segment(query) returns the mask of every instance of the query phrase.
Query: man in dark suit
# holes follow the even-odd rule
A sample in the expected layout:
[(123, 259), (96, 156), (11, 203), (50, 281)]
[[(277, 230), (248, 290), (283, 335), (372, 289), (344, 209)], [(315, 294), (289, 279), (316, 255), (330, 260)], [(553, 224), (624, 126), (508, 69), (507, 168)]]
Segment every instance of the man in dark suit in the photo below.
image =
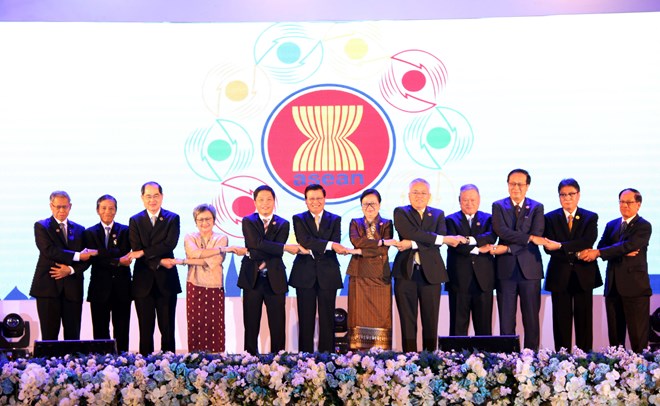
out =
[(582, 251), (579, 256), (586, 261), (593, 261), (598, 257), (607, 262), (605, 286), (605, 295), (609, 342), (611, 346), (625, 345), (626, 328), (627, 329), (632, 351), (639, 352), (648, 346), (649, 331), (650, 297), (652, 293), (648, 272), (647, 251), (652, 231), (651, 223), (638, 215), (642, 200), (642, 194), (637, 190), (630, 187), (619, 192), (619, 207), (622, 217), (608, 222), (596, 249)]
[(341, 238), (341, 217), (324, 210), (326, 191), (320, 184), (310, 184), (305, 188), (304, 195), (308, 211), (293, 216), (294, 233), (298, 242), (303, 250), (296, 256), (288, 284), (296, 288), (299, 325), (299, 352), (313, 352), (315, 320), (318, 305), (319, 331), (318, 352), (334, 352), (334, 318), (336, 293), (343, 285), (336, 253), (344, 255), (349, 251), (339, 243)]
[(561, 207), (545, 215), (545, 239), (544, 249), (550, 256), (546, 274), (545, 289), (551, 292), (553, 323), (553, 332), (556, 352), (563, 348), (572, 349), (573, 321), (575, 325), (575, 342), (577, 347), (586, 352), (591, 351), (593, 340), (593, 288), (603, 285), (597, 263), (584, 261), (577, 258), (577, 254), (584, 249), (592, 248), (597, 238), (597, 214), (579, 207), (580, 187), (577, 181), (570, 178), (560, 181), (558, 190)]
[(394, 293), (400, 318), (403, 352), (417, 352), (417, 322), (419, 305), (421, 315), (423, 350), (434, 351), (437, 347), (439, 308), (442, 283), (449, 279), (439, 248), (443, 243), (451, 246), (455, 246), (466, 241), (465, 237), (447, 236), (444, 211), (427, 206), (431, 196), (429, 182), (419, 178), (413, 180), (409, 186), (409, 195), (410, 205), (398, 207), (394, 210), (394, 224), (401, 240), (396, 244), (399, 251), (395, 257), (393, 268), (393, 276), (395, 280)]
[(456, 336), (467, 336), (471, 312), (475, 335), (492, 335), (493, 292), (495, 283), (495, 273), (494, 258), (491, 253), (492, 245), (498, 239), (492, 229), (492, 220), (490, 214), (479, 211), (480, 200), (479, 189), (474, 185), (468, 184), (461, 187), (460, 191), (459, 200), (461, 210), (448, 216), (446, 220), (448, 234), (466, 236), (466, 243), (453, 247), (448, 247), (447, 256), (447, 267), (449, 279), (445, 286), (449, 297), (450, 319), (449, 335)]
[(273, 213), (275, 205), (275, 191), (269, 186), (263, 185), (256, 188), (253, 193), (256, 212), (242, 219), (242, 230), (249, 256), (243, 257), (237, 284), (243, 291), (244, 349), (252, 355), (258, 354), (258, 339), (263, 303), (266, 307), (271, 341), (271, 352), (275, 353), (285, 349), (285, 296), (288, 291), (286, 269), (282, 259), (284, 251), (297, 255), (299, 250), (297, 245), (286, 244), (289, 234), (289, 222)]
[(120, 353), (129, 351), (129, 334), (131, 303), (131, 274), (130, 265), (132, 261), (128, 255), (130, 251), (129, 231), (128, 227), (114, 221), (117, 209), (117, 201), (112, 195), (103, 195), (97, 200), (96, 210), (101, 222), (85, 230), (85, 240), (89, 248), (98, 250), (98, 255), (92, 258), (91, 275), (87, 299), (90, 304), (94, 339), (110, 339), (110, 322), (112, 318), (113, 336), (116, 341), (117, 349)]
[(146, 355), (154, 351), (153, 333), (154, 333), (156, 317), (161, 335), (161, 351), (175, 351), (175, 322), (177, 294), (182, 292), (173, 252), (179, 240), (180, 228), (180, 220), (179, 215), (161, 208), (163, 197), (162, 188), (157, 182), (146, 182), (141, 189), (141, 196), (146, 210), (132, 216), (129, 221), (129, 237), (132, 250), (128, 257), (135, 259), (132, 292), (139, 324), (140, 335), (139, 352)]
[(89, 258), (97, 253), (84, 247), (84, 227), (69, 220), (68, 216), (72, 206), (69, 195), (64, 191), (53, 191), (50, 196), (51, 217), (35, 223), (34, 228), (36, 245), (39, 251), (39, 255), (29, 295), (36, 298), (42, 340), (58, 340), (61, 323), (63, 330), (63, 339), (68, 340), (79, 340), (80, 336), (83, 296), (83, 272), (89, 265)]
[(544, 209), (542, 204), (526, 197), (531, 180), (529, 173), (523, 169), (514, 169), (507, 176), (509, 196), (492, 204), (493, 229), (499, 238), (498, 245), (493, 248), (493, 254), (497, 255), (496, 262), (497, 288), (497, 299), (500, 321), (500, 335), (514, 335), (516, 327), (516, 315), (519, 296), (524, 330), (524, 347), (537, 351), (540, 343), (540, 324), (539, 320), (541, 280), (543, 276), (542, 261), (539, 246), (545, 242), (542, 236), (544, 229)]

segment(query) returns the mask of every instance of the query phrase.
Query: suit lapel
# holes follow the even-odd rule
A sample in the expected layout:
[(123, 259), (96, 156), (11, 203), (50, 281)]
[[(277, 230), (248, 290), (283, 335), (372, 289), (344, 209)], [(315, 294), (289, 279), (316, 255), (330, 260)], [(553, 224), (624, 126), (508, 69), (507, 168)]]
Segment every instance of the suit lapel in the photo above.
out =
[[(98, 223), (97, 226), (96, 234), (97, 242), (97, 247), (102, 247), (107, 248), (107, 246), (105, 246), (105, 231), (104, 227), (102, 223)], [(110, 233), (112, 236), (113, 231), (111, 228)], [(109, 235), (109, 241), (111, 237)]]

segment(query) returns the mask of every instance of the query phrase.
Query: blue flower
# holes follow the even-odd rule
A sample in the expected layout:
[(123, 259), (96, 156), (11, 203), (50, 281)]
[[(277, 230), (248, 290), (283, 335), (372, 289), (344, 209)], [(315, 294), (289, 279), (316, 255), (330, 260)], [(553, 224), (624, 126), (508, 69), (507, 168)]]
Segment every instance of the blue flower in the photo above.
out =
[(8, 379), (3, 379), (1, 383), (2, 391), (4, 395), (8, 395), (12, 393), (14, 390), (14, 386), (10, 380)]
[(153, 374), (153, 379), (158, 382), (163, 382), (164, 380), (164, 375), (162, 371), (160, 369)]

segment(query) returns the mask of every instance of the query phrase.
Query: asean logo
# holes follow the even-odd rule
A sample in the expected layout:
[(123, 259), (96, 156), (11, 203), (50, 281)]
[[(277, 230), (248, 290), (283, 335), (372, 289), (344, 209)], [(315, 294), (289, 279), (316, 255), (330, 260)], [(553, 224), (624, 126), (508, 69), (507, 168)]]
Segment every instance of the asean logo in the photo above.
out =
[(279, 186), (295, 197), (304, 199), (303, 193), (306, 186), (315, 183), (321, 184), (327, 192), (326, 200), (328, 204), (344, 203), (357, 197), (365, 189), (377, 186), (390, 169), (395, 151), (395, 135), (391, 121), (380, 105), (365, 93), (343, 85), (325, 84), (304, 88), (292, 94), (279, 103), (270, 115), (264, 128), (262, 139), (262, 153), (266, 167)]

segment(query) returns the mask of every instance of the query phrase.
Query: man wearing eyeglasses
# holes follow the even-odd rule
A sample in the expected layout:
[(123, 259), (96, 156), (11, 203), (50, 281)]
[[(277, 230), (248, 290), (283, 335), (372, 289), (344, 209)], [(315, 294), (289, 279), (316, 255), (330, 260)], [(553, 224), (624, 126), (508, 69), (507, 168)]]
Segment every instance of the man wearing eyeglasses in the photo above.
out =
[(499, 238), (498, 245), (493, 247), (493, 254), (497, 255), (496, 264), (497, 285), (496, 289), (501, 335), (515, 335), (517, 307), (519, 297), (524, 331), (524, 347), (537, 351), (540, 343), (540, 325), (539, 321), (541, 280), (543, 276), (541, 254), (538, 246), (546, 242), (542, 236), (544, 231), (544, 209), (542, 204), (525, 196), (532, 179), (525, 169), (514, 169), (507, 176), (509, 196), (492, 204), (493, 229)]
[(586, 262), (578, 257), (580, 251), (592, 248), (597, 238), (597, 230), (598, 214), (577, 206), (580, 199), (580, 186), (576, 180), (569, 178), (560, 181), (558, 187), (559, 199), (561, 207), (545, 215), (544, 250), (550, 257), (546, 274), (545, 289), (551, 292), (554, 343), (557, 352), (562, 348), (572, 349), (573, 323), (575, 327), (575, 346), (588, 353), (592, 350), (593, 336), (593, 289), (603, 285), (597, 262)]
[(395, 281), (394, 291), (400, 320), (403, 352), (417, 352), (417, 329), (418, 307), (420, 313), (422, 328), (422, 342), (424, 350), (434, 351), (437, 347), (439, 308), (442, 283), (448, 281), (448, 276), (444, 262), (440, 254), (440, 245), (445, 244), (453, 247), (466, 242), (465, 236), (447, 236), (444, 211), (427, 206), (431, 197), (429, 181), (417, 177), (409, 185), (409, 196), (410, 205), (398, 207), (394, 210), (394, 224), (399, 236), (399, 241), (396, 245), (399, 251), (395, 257), (392, 270)]
[(326, 191), (320, 184), (310, 184), (304, 190), (305, 202), (308, 210), (293, 216), (294, 233), (301, 250), (294, 260), (288, 285), (296, 288), (299, 325), (299, 334), (298, 343), (300, 352), (314, 352), (314, 335), (316, 314), (318, 310), (319, 337), (318, 352), (334, 352), (334, 315), (337, 290), (343, 287), (337, 254), (347, 255), (348, 249), (340, 244), (341, 238), (341, 217), (324, 210)]
[(36, 298), (37, 309), (40, 325), (42, 340), (58, 340), (60, 325), (63, 327), (63, 340), (79, 340), (80, 336), (84, 282), (83, 272), (90, 265), (89, 260), (98, 251), (86, 249), (84, 243), (84, 227), (68, 219), (72, 205), (68, 193), (64, 191), (53, 191), (50, 196), (51, 217), (36, 222), (34, 226), (35, 240), (39, 255), (29, 295)]
[(608, 222), (596, 249), (590, 249), (580, 252), (580, 258), (586, 261), (594, 261), (598, 257), (607, 262), (605, 286), (605, 298), (609, 341), (612, 346), (625, 345), (626, 329), (630, 340), (631, 349), (636, 352), (640, 352), (647, 347), (649, 334), (650, 297), (652, 293), (648, 272), (647, 252), (652, 230), (651, 223), (638, 215), (642, 200), (642, 194), (637, 190), (630, 187), (619, 192), (619, 209), (622, 217)]
[(177, 294), (182, 292), (173, 252), (178, 243), (180, 231), (180, 216), (162, 208), (163, 194), (161, 185), (152, 181), (144, 184), (141, 188), (141, 196), (145, 209), (131, 217), (129, 221), (129, 238), (132, 250), (128, 257), (135, 260), (132, 289), (138, 321), (140, 335), (139, 350), (144, 356), (154, 352), (154, 333), (156, 317), (161, 335), (161, 351), (175, 351), (175, 322)]

